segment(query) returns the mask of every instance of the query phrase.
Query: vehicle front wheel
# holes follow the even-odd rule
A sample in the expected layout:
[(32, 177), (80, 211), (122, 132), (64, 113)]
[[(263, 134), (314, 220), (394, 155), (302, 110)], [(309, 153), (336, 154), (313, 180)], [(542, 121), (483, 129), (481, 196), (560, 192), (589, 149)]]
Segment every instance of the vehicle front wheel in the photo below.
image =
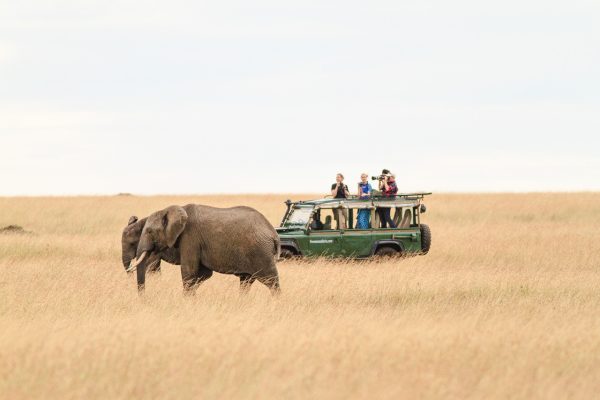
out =
[(375, 252), (375, 256), (380, 257), (395, 257), (400, 255), (400, 253), (397, 249), (387, 246), (383, 246), (385, 247), (381, 247)]

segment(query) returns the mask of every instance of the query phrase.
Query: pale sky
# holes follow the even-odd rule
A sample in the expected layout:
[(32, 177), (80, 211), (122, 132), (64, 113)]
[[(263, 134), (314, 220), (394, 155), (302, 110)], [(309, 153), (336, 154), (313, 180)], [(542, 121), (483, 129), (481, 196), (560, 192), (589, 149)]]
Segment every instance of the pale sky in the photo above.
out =
[(596, 0), (409, 1), (133, 1), (85, 0), (23, 1), (0, 0), (0, 195), (159, 193), (287, 192), (327, 192), (337, 172), (344, 172), (347, 183), (354, 186), (363, 170), (374, 176), (384, 167), (396, 173), (400, 191), (549, 191), (600, 190), (600, 2)]

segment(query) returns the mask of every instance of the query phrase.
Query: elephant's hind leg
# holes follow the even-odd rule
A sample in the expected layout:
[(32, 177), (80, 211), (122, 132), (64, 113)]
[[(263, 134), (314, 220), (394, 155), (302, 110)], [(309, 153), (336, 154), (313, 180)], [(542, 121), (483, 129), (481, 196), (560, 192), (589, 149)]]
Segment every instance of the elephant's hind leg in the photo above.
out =
[(261, 271), (253, 275), (257, 280), (267, 286), (270, 290), (273, 295), (279, 295), (281, 291), (280, 286), (278, 272), (276, 268), (269, 268), (269, 269), (265, 271)]
[(247, 294), (252, 284), (256, 279), (255, 277), (254, 277), (250, 274), (241, 274), (239, 275), (238, 275), (240, 279), (240, 293), (243, 294)]

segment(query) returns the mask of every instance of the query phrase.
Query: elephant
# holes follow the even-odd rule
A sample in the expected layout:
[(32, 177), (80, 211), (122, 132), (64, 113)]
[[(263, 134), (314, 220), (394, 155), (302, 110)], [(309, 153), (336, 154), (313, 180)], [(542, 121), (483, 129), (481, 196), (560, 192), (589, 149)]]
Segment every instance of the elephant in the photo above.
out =
[[(199, 284), (211, 277), (214, 272), (239, 276), (241, 290), (245, 293), (256, 279), (269, 288), (274, 295), (280, 292), (279, 276), (276, 263), (280, 253), (280, 241), (277, 232), (264, 216), (256, 210), (249, 207), (241, 206), (229, 208), (218, 208), (196, 204), (189, 204), (184, 206), (171, 206), (152, 214), (143, 220), (133, 222), (124, 231), (129, 231), (132, 238), (141, 227), (141, 232), (134, 257), (130, 262), (128, 270), (137, 269), (138, 291), (144, 292), (146, 270), (160, 264), (161, 260), (180, 264), (184, 293), (193, 293)], [(124, 266), (132, 253), (124, 245), (123, 260)]]
[[(144, 218), (140, 220), (136, 216), (132, 216), (129, 220), (128, 225), (123, 229), (121, 242), (122, 244), (122, 259), (125, 270), (129, 273), (133, 273), (129, 269), (131, 261), (135, 258), (142, 232), (146, 222), (147, 218)], [(147, 265), (147, 272), (154, 273), (159, 273), (161, 270), (161, 260), (162, 260), (175, 265), (180, 265), (180, 260), (179, 249), (175, 248), (170, 248), (160, 253), (160, 256), (151, 264)]]

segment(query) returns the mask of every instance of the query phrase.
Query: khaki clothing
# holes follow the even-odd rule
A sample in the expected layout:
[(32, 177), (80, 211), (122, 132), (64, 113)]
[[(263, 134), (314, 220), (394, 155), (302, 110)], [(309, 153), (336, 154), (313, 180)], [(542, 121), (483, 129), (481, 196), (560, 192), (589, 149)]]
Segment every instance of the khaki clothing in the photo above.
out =
[(348, 211), (346, 208), (334, 208), (333, 210), (334, 216), (336, 223), (337, 228), (335, 229), (347, 229)]

